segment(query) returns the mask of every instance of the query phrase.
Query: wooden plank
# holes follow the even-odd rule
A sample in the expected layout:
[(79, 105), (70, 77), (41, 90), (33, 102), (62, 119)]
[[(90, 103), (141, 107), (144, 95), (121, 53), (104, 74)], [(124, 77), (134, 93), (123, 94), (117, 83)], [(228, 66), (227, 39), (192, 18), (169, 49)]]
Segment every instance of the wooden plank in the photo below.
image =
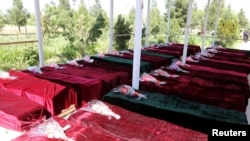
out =
[(0, 43), (0, 47), (2, 45), (8, 45), (19, 44), (30, 43), (34, 43), (39, 41), (37, 40), (31, 40), (29, 41), (22, 41), (14, 42), (10, 42)]

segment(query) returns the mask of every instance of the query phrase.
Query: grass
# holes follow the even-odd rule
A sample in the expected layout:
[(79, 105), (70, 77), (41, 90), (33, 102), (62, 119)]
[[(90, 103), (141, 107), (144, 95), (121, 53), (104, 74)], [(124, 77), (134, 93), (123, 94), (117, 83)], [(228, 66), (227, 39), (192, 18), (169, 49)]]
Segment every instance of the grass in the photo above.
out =
[[(8, 69), (21, 70), (26, 68), (29, 66), (24, 58), (25, 50), (30, 48), (37, 50), (38, 50), (38, 43), (27, 43), (23, 44), (19, 44), (7, 45), (0, 46), (0, 70), (10, 70)], [(58, 57), (62, 49), (66, 43), (66, 41), (61, 37), (57, 37), (59, 38), (51, 39), (45, 39), (43, 46), (44, 52), (45, 63), (48, 64), (52, 62), (58, 62), (60, 58)], [(22, 38), (20, 38), (16, 39), (4, 36), (0, 36), (2, 40), (0, 41), (4, 42), (8, 42), (23, 41), (25, 40)], [(31, 39), (28, 40), (35, 40), (35, 38)]]

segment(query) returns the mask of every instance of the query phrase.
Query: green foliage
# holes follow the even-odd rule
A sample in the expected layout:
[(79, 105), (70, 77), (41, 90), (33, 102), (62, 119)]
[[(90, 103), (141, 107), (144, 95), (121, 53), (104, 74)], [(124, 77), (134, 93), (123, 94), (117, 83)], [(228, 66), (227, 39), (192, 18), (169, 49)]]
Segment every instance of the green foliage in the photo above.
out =
[(96, 51), (97, 47), (97, 43), (95, 42), (96, 43), (88, 44), (87, 43), (87, 47), (85, 49), (85, 54), (88, 55), (93, 55), (98, 53), (97, 49)]
[(78, 51), (76, 47), (72, 44), (67, 44), (62, 50), (62, 54), (64, 58), (65, 56), (66, 60), (72, 60), (78, 57), (77, 56)]
[(68, 27), (68, 31), (70, 34), (75, 40), (73, 44), (77, 46), (79, 54), (84, 55), (85, 53), (85, 48), (87, 47), (86, 42), (87, 44), (88, 32), (90, 29), (91, 22), (92, 20), (86, 7), (82, 4), (79, 8), (74, 14), (72, 25)]
[(158, 42), (156, 38), (152, 37), (150, 37), (148, 42), (150, 43), (148, 44), (157, 44)]
[(35, 16), (34, 14), (31, 14), (29, 20), (28, 18), (28, 23), (26, 24), (34, 26), (36, 25), (36, 21)]
[[(134, 25), (135, 18), (135, 14), (136, 10), (135, 12), (135, 7), (131, 7), (130, 11), (129, 12), (129, 20), (132, 26), (133, 25)], [(134, 27), (133, 28), (134, 30)]]
[[(174, 42), (178, 41), (180, 37), (179, 38), (178, 34), (183, 34), (182, 31), (183, 28), (185, 27), (187, 15), (188, 5), (188, 0), (173, 0), (170, 12), (170, 31), (169, 40), (170, 42), (174, 41)], [(167, 13), (163, 14), (166, 16), (164, 16), (165, 22), (168, 22), (168, 17), (169, 5), (169, 1), (166, 1), (166, 6)]]
[(13, 0), (13, 6), (9, 9), (7, 10), (8, 16), (7, 15), (7, 20), (9, 24), (16, 25), (18, 27), (19, 31), (20, 32), (21, 32), (20, 29), (21, 26), (25, 26), (27, 24), (28, 20), (28, 19), (30, 16), (29, 12), (23, 7), (23, 4), (21, 0)]
[(32, 47), (28, 47), (24, 49), (23, 56), (23, 60), (22, 58), (23, 62), (24, 62), (30, 66), (34, 66), (39, 64), (39, 57), (38, 53), (37, 48)]
[[(53, 3), (49, 4), (51, 5), (47, 5), (46, 9), (46, 13), (43, 17), (44, 34), (50, 38), (51, 37), (56, 37), (62, 35), (65, 39), (67, 41), (67, 45), (65, 45), (62, 51), (62, 55), (67, 59), (71, 59), (74, 57), (79, 56), (79, 54), (83, 55), (85, 52), (86, 42), (87, 44), (88, 33), (92, 19), (90, 17), (86, 7), (85, 6), (82, 2), (77, 11), (76, 11), (64, 9), (62, 8), (66, 6), (60, 5), (58, 7)], [(98, 26), (104, 27), (104, 20), (103, 15), (100, 15), (100, 17), (98, 17), (99, 23), (97, 22), (92, 32), (94, 35), (91, 34), (91, 39), (95, 38), (99, 38), (94, 36), (98, 35), (99, 36), (101, 30), (97, 29)], [(67, 1), (63, 1), (61, 2), (65, 2)], [(97, 32), (94, 31), (99, 31)]]
[(170, 31), (169, 41), (172, 42), (174, 41), (175, 43), (178, 39), (179, 41), (179, 37), (178, 34), (181, 34), (181, 29), (179, 23), (178, 25), (178, 20), (174, 18), (172, 20), (171, 18), (170, 24), (170, 28), (171, 26)]
[(187, 17), (188, 5), (188, 0), (174, 0), (173, 3), (174, 6), (173, 9), (175, 11), (171, 12), (171, 18), (175, 18), (178, 22), (176, 23), (182, 28), (184, 28)]
[(92, 27), (89, 32), (89, 36), (87, 40), (91, 42), (96, 42), (97, 40), (102, 34), (103, 33), (102, 30), (106, 27), (107, 23), (106, 19), (104, 18), (102, 13), (100, 13), (97, 17), (95, 22), (93, 26)]
[(159, 33), (160, 32), (160, 28), (159, 25), (158, 25), (154, 26), (154, 27), (151, 31), (151, 33), (155, 35)]
[(114, 41), (115, 39), (115, 46), (117, 50), (124, 50), (128, 49), (128, 41), (129, 41), (131, 37), (132, 29), (130, 26), (130, 22), (125, 20), (125, 18), (120, 15), (119, 15), (116, 23), (114, 27), (114, 31), (115, 35), (117, 35), (119, 36), (115, 36)]
[(61, 9), (68, 10), (66, 11), (70, 10), (70, 7), (69, 0), (59, 0), (59, 8)]
[(6, 70), (15, 69), (20, 70), (18, 69), (23, 69), (28, 66), (22, 61), (23, 57), (23, 49), (22, 47), (12, 46), (1, 46), (0, 51), (0, 59), (1, 61), (0, 66), (0, 70)]
[(238, 14), (237, 14), (239, 22), (240, 28), (243, 29), (248, 29), (249, 27), (249, 21), (246, 17), (245, 15), (245, 11), (242, 9), (241, 8)]
[(190, 36), (188, 40), (188, 44), (195, 45), (197, 44), (196, 37)]
[(194, 5), (192, 13), (191, 28), (194, 29), (202, 29), (203, 27), (204, 20), (205, 18), (204, 19), (205, 12), (202, 10), (198, 10), (198, 8), (195, 2), (195, 7)]
[(4, 27), (5, 23), (6, 22), (4, 17), (0, 9), (0, 32), (3, 27)]
[(154, 34), (156, 34), (160, 32), (160, 24), (158, 24), (162, 21), (161, 20), (160, 21), (161, 17), (159, 9), (157, 8), (157, 4), (155, 0), (153, 0), (151, 6), (151, 8), (149, 18), (150, 19), (149, 24), (149, 33)]
[(143, 47), (145, 44), (146, 31), (146, 27), (144, 26), (143, 25), (142, 32), (142, 42), (141, 43)]
[(237, 39), (239, 35), (240, 27), (237, 16), (232, 12), (230, 7), (228, 7), (226, 11), (222, 16), (219, 22), (217, 35), (220, 37), (219, 42), (220, 42), (222, 46), (227, 47), (231, 47), (233, 44)]
[(211, 1), (211, 3), (209, 9), (208, 19), (207, 26), (207, 30), (210, 31), (214, 30), (216, 18), (217, 18), (218, 13), (220, 14), (219, 16), (223, 15), (223, 11), (225, 3), (224, 1), (226, 0), (220, 0), (221, 3), (219, 4), (221, 5), (219, 9), (218, 7), (219, 3), (219, 0), (215, 0)]
[(95, 4), (94, 5), (90, 7), (90, 15), (94, 17), (95, 17), (101, 13), (105, 12), (104, 11), (102, 8), (99, 0), (95, 0)]
[(57, 37), (59, 35), (59, 31), (60, 27), (59, 24), (60, 22), (59, 17), (60, 19), (59, 15), (60, 11), (59, 10), (56, 6), (54, 2), (53, 4), (51, 1), (51, 3), (46, 5), (45, 10), (45, 15), (43, 15), (42, 20), (43, 30), (44, 36), (46, 36), (50, 38), (55, 37)]
[(166, 35), (161, 35), (163, 34), (159, 35), (158, 34), (157, 38), (159, 45), (161, 43), (165, 43), (166, 39)]

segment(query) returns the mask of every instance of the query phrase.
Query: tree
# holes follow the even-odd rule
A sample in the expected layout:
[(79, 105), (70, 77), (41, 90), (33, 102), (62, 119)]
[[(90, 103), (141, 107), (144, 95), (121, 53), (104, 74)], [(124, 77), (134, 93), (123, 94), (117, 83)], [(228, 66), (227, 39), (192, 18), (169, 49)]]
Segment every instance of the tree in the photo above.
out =
[(20, 26), (25, 26), (27, 23), (28, 19), (30, 15), (28, 11), (23, 6), (23, 4), (21, 0), (13, 0), (13, 4), (12, 8), (11, 8), (7, 10), (8, 16), (8, 20), (9, 24), (16, 25), (18, 28), (19, 34), (21, 31)]
[(130, 23), (131, 23), (132, 29), (134, 29), (135, 13), (136, 15), (135, 11), (136, 13), (135, 8), (136, 7), (131, 7), (131, 9), (130, 9), (128, 18)]
[(159, 24), (161, 20), (160, 12), (158, 8), (157, 9), (157, 4), (155, 0), (153, 0), (151, 5), (151, 9), (149, 17), (150, 21), (149, 25), (150, 33), (155, 35), (159, 33), (160, 31), (160, 24)]
[(92, 17), (96, 17), (93, 23), (91, 24), (93, 25), (89, 31), (89, 36), (87, 40), (87, 43), (91, 42), (92, 43), (96, 42), (98, 38), (100, 38), (102, 34), (104, 29), (106, 29), (107, 25), (107, 19), (108, 19), (106, 14), (102, 8), (100, 3), (99, 0), (95, 0), (95, 5), (93, 5), (90, 9), (90, 14)]
[(84, 1), (82, 0), (78, 9), (76, 12), (73, 12), (73, 17), (69, 20), (68, 18), (69, 23), (68, 21), (67, 23), (63, 29), (63, 34), (62, 34), (65, 38), (65, 39), (69, 41), (69, 43), (64, 49), (63, 54), (65, 57), (66, 55), (68, 59), (80, 57), (89, 52), (85, 52), (87, 51), (91, 51), (91, 49), (88, 49), (86, 45), (87, 40), (88, 36), (88, 30), (89, 32), (91, 18), (85, 5), (84, 6)]
[(218, 30), (217, 34), (219, 38), (219, 42), (222, 46), (230, 48), (237, 39), (239, 35), (239, 26), (240, 28), (239, 22), (237, 17), (232, 11), (230, 5), (229, 5), (224, 13), (221, 17), (220, 22), (219, 20)]
[(69, 0), (59, 0), (59, 8), (63, 9), (64, 10), (70, 10), (71, 8), (70, 7)]
[(6, 22), (4, 17), (1, 11), (0, 12), (0, 32), (1, 30), (4, 26)]
[(121, 16), (123, 15), (119, 15), (116, 23), (114, 27), (114, 31), (115, 35), (116, 35), (114, 39), (115, 41), (115, 46), (117, 50), (124, 50), (128, 49), (128, 41), (130, 40), (131, 36), (132, 29), (130, 24), (130, 22), (126, 21), (124, 17)]
[(219, 1), (217, 0), (213, 0), (213, 2), (212, 0), (209, 8), (209, 12), (207, 26), (207, 31), (213, 31), (215, 26), (215, 22), (217, 17), (218, 12), (220, 13), (219, 17), (220, 19), (221, 15), (223, 15), (223, 11), (225, 3), (224, 1), (226, 0), (221, 0), (221, 5), (219, 9), (218, 10)]
[(97, 17), (95, 22), (93, 26), (92, 27), (89, 32), (89, 36), (87, 41), (94, 42), (96, 42), (98, 38), (102, 35), (102, 31), (104, 27), (105, 28), (107, 24), (107, 22), (104, 17), (102, 13), (100, 13)]
[(240, 28), (243, 29), (247, 29), (249, 26), (249, 22), (245, 15), (245, 11), (241, 8), (237, 16), (238, 16)]
[(181, 30), (179, 23), (178, 25), (178, 20), (174, 18), (172, 18), (170, 22), (170, 28), (171, 26), (170, 30), (170, 34), (169, 39), (170, 42), (174, 42), (178, 41), (179, 37), (178, 39), (178, 34), (180, 34)]
[(199, 30), (203, 28), (204, 18), (204, 13), (206, 13), (202, 10), (199, 10), (196, 3), (194, 3), (192, 14), (191, 27), (191, 29), (199, 29)]
[(173, 18), (175, 18), (177, 20), (180, 27), (183, 28), (185, 27), (187, 17), (188, 5), (188, 0), (174, 0), (173, 5), (175, 6), (173, 7), (174, 11), (170, 13), (173, 13), (171, 14)]
[(129, 21), (132, 23), (130, 24), (134, 24), (136, 11), (135, 8), (136, 7), (131, 7), (130, 11), (129, 12)]
[(59, 13), (60, 12), (58, 8), (57, 8), (55, 3), (51, 2), (51, 3), (46, 5), (45, 8), (45, 15), (42, 16), (43, 33), (45, 37), (46, 35), (49, 38), (55, 37), (59, 36), (60, 27), (59, 24), (60, 20)]
[(149, 43), (155, 43), (157, 42), (158, 44), (160, 40), (162, 43), (162, 39), (163, 39), (165, 35), (161, 35), (158, 33), (162, 33), (164, 32), (165, 34), (166, 30), (166, 23), (164, 17), (165, 19), (164, 15), (162, 16), (159, 9), (158, 8), (156, 0), (152, 0), (150, 13), (149, 16), (149, 20), (150, 18), (149, 23), (149, 34), (153, 35), (154, 36), (149, 36)]
[(90, 7), (90, 15), (94, 17), (95, 17), (101, 13), (105, 12), (104, 11), (101, 6), (100, 1), (101, 0), (95, 0), (95, 4), (94, 5)]

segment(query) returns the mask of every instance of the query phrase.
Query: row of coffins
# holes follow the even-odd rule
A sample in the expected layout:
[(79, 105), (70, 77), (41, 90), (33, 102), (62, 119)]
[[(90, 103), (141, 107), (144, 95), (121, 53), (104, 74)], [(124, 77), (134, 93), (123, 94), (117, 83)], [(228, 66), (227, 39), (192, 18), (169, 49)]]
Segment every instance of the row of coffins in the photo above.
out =
[[(18, 71), (10, 70), (5, 78), (0, 80), (1, 89), (19, 97), (24, 97), (26, 101), (33, 101), (33, 107), (39, 107), (37, 111), (32, 112), (32, 108), (28, 108), (25, 104), (19, 111), (20, 115), (9, 112), (5, 106), (1, 104), (4, 117), (13, 117), (16, 121), (12, 120), (5, 122), (1, 122), (1, 126), (21, 131), (26, 130), (25, 134), (15, 139), (18, 140), (28, 140), (34, 139), (53, 140), (53, 139), (84, 140), (124, 140), (207, 140), (211, 128), (226, 126), (241, 127), (248, 128), (245, 111), (249, 94), (249, 88), (246, 77), (249, 72), (248, 58), (243, 57), (244, 52), (231, 51), (233, 55), (237, 53), (235, 61), (231, 56), (227, 57), (228, 53), (224, 53), (222, 59), (218, 59), (220, 56), (218, 51), (223, 52), (231, 52), (226, 49), (216, 48), (207, 51), (206, 54), (201, 54), (198, 46), (188, 46), (188, 56), (187, 63), (184, 65), (180, 64), (183, 47), (182, 44), (151, 46), (141, 50), (140, 74), (141, 74), (139, 91), (132, 89), (131, 84), (133, 61), (133, 50), (119, 51), (106, 54), (98, 54), (93, 56), (89, 56), (64, 63), (54, 64), (42, 67), (30, 67), (26, 70)], [(70, 105), (75, 105), (77, 110), (68, 119), (63, 119), (57, 116), (66, 108), (70, 107)], [(51, 125), (58, 134), (49, 133)], [(20, 101), (13, 97), (4, 102), (13, 101)], [(216, 59), (219, 62), (214, 66), (210, 64), (216, 63)], [(34, 113), (35, 116), (26, 114), (25, 113)], [(133, 128), (138, 132), (130, 132)], [(150, 123), (153, 125), (145, 125), (145, 123)], [(120, 90), (121, 86), (127, 86)], [(9, 106), (14, 110), (15, 106)], [(15, 123), (21, 123), (15, 127)], [(106, 110), (107, 113), (101, 113)], [(234, 69), (237, 65), (238, 69)]]

